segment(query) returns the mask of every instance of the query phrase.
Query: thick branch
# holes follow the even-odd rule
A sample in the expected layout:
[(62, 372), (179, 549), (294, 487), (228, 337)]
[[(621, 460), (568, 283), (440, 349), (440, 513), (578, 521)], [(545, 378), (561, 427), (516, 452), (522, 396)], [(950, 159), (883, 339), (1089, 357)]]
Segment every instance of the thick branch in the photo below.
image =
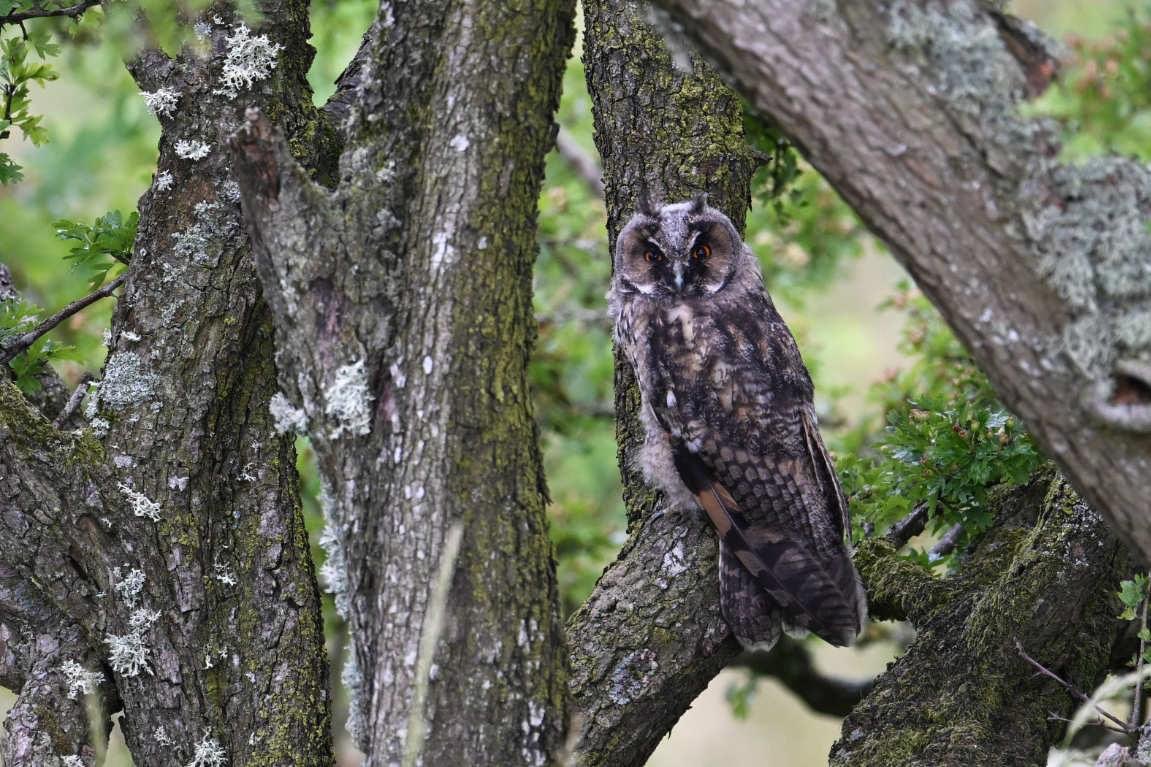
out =
[[(1112, 643), (1121, 630), (1114, 595), (1131, 562), (1128, 556), (1103, 523), (1063, 480), (1037, 480), (1029, 486), (995, 498), (996, 525), (966, 554), (959, 572), (938, 582), (948, 599), (917, 615), (917, 635), (905, 654), (877, 679), (874, 690), (845, 718), (842, 738), (832, 751), (832, 764), (855, 767), (929, 764), (940, 767), (978, 764), (991, 766), (1041, 763), (1060, 731), (1049, 723), (1050, 714), (1068, 716), (1076, 703), (1059, 685), (1039, 676), (1018, 656), (1017, 641), (1037, 656), (1036, 661), (1080, 689), (1092, 689), (1107, 670)], [(893, 581), (898, 579), (898, 571), (888, 571)], [(904, 585), (914, 591), (915, 579)]]
[[(106, 682), (99, 656), (91, 650), (79, 627), (54, 608), (12, 568), (0, 564), (0, 684), (18, 692), (17, 701), (9, 712), (4, 725), (8, 736), (0, 739), (0, 761), (11, 766), (54, 764), (65, 756), (79, 756), (85, 765), (92, 764), (96, 753), (90, 743), (89, 724), (84, 686), (97, 702), (106, 691), (115, 695)], [(96, 741), (102, 741), (105, 732), (96, 733)], [(83, 671), (91, 672), (92, 677), (82, 677)]]
[(577, 763), (583, 765), (640, 765), (713, 677), (741, 652), (718, 610), (717, 550), (713, 531), (701, 515), (678, 516), (670, 512), (644, 522), (625, 547), (617, 561), (607, 568), (587, 602), (568, 621), (568, 636), (572, 654), (570, 686), (573, 704), (582, 720)]
[[(506, 4), (432, 0), (416, 4), (386, 4), (328, 108), (347, 136), (338, 186), (331, 193), (298, 172), (275, 133), (253, 113), (232, 144), (264, 292), (275, 317), (281, 385), (305, 418), (330, 493), (329, 526), (346, 569), (346, 602), (361, 678), (358, 708), (366, 723), (361, 740), (371, 765), (405, 762), (501, 764), (548, 762), (560, 748), (567, 719), (563, 693), (565, 656), (544, 513), (543, 481), (525, 374), (533, 326), (530, 293), (538, 189), (571, 31), (572, 0)], [(433, 577), (450, 529), (463, 529), (463, 544), (451, 575), (444, 631), (427, 618)], [(427, 736), (404, 742), (408, 731)]]
[(769, 652), (743, 652), (732, 662), (732, 667), (744, 667), (759, 675), (774, 677), (815, 712), (840, 717), (846, 716), (852, 709), (873, 687), (874, 679), (854, 680), (842, 679), (824, 674), (816, 668), (808, 648), (804, 643), (785, 636)]
[(1122, 362), (1151, 359), (1146, 320), (1151, 311), (1151, 236), (1144, 224), (1151, 212), (1151, 172), (1135, 161), (1102, 157), (1074, 167), (1058, 164), (1053, 138), (1046, 125), (1020, 117), (1019, 102), (1042, 86), (1053, 70), (1049, 56), (1038, 55), (1043, 38), (1023, 24), (1009, 23), (974, 0), (938, 4), (866, 2), (813, 3), (660, 0), (754, 106), (784, 130), (904, 264), (988, 374), (1004, 402), (1021, 415), (1044, 448), (1060, 462), (1076, 486), (1134, 547), (1151, 559), (1146, 478), (1151, 459), (1151, 437), (1139, 431), (1151, 389), (1123, 390)]

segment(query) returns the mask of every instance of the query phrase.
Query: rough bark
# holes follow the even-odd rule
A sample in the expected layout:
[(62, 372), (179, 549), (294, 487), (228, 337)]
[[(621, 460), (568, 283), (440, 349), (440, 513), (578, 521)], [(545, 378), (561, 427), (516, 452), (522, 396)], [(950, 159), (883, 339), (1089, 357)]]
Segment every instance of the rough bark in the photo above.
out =
[[(174, 183), (167, 191), (155, 185), (140, 201), (141, 222), (125, 289), (114, 314), (109, 355), (99, 387), (90, 397), (90, 427), (76, 432), (57, 431), (8, 382), (0, 382), (0, 560), (82, 630), (87, 651), (109, 658), (108, 637), (136, 634), (146, 647), (146, 668), (134, 672), (122, 664), (112, 676), (125, 713), (122, 730), (138, 765), (187, 765), (199, 745), (213, 739), (232, 763), (324, 765), (331, 763), (327, 679), (319, 602), (300, 510), (291, 440), (276, 433), (268, 405), (275, 388), (271, 324), (261, 296), (219, 132), (245, 103), (258, 103), (277, 118), (310, 165), (327, 143), (304, 77), (310, 58), (306, 2), (261, 2), (265, 23), (259, 30), (282, 46), (273, 75), (234, 99), (218, 92), (228, 36), (241, 21), (224, 8), (214, 7), (206, 40), (212, 55), (202, 58), (189, 49), (175, 59), (147, 50), (130, 67), (144, 91), (170, 87), (181, 93), (175, 112), (163, 122), (159, 170), (170, 172)], [(199, 140), (211, 145), (211, 153), (199, 162), (177, 156), (177, 140)], [(41, 722), (65, 713), (61, 697), (40, 711)], [(126, 587), (135, 569), (145, 576), (138, 589)]]
[(908, 269), (988, 375), (1004, 402), (1019, 414), (1084, 496), (1145, 559), (1151, 558), (1151, 529), (1146, 484), (1151, 468), (1151, 236), (1144, 224), (1151, 209), (1151, 172), (1137, 161), (1103, 156), (1074, 167), (1060, 164), (1050, 124), (1020, 116), (1020, 102), (1044, 87), (1056, 68), (1036, 31), (974, 0), (943, 3), (894, 1), (834, 2), (659, 0), (678, 22), (677, 29), (695, 41), (755, 107), (787, 133)]
[[(107, 680), (101, 656), (89, 646), (76, 622), (60, 611), (12, 567), (0, 561), (0, 684), (18, 693), (17, 700), (5, 718), (0, 740), (0, 763), (16, 765), (29, 764), (53, 764), (61, 753), (79, 755), (86, 765), (97, 757), (100, 738), (90, 737), (89, 724), (94, 721), (104, 725), (108, 720), (98, 715), (89, 716), (85, 708), (85, 695), (71, 686), (73, 679), (64, 670), (69, 660)], [(64, 384), (48, 365), (37, 375), (42, 387), (28, 402), (47, 417), (56, 416), (67, 394)], [(8, 267), (0, 262), (0, 302), (18, 299)], [(90, 690), (95, 696), (108, 691), (107, 686)], [(95, 688), (103, 684), (94, 677), (88, 686)], [(0, 377), (7, 377), (6, 371), (0, 370)]]
[[(605, 571), (591, 597), (568, 621), (572, 658), (571, 697), (582, 727), (577, 746), (577, 762), (588, 765), (640, 765), (713, 676), (740, 651), (719, 613), (715, 533), (701, 515), (652, 514), (662, 503), (633, 467), (633, 457), (643, 438), (638, 416), (639, 395), (629, 365), (616, 354), (617, 437), (630, 535), (616, 562)], [(622, 0), (584, 0), (585, 64), (594, 113), (597, 146), (603, 159), (610, 242), (634, 212), (638, 195), (644, 190), (669, 203), (703, 191), (742, 228), (755, 163), (743, 139), (741, 102), (703, 65), (692, 75), (677, 70), (660, 36), (646, 24), (641, 4)]]
[(877, 680), (874, 688), (844, 721), (841, 739), (832, 749), (831, 764), (839, 767), (949, 766), (1042, 764), (1064, 728), (1051, 715), (1068, 717), (1078, 703), (1054, 681), (1038, 675), (1019, 655), (1017, 644), (1048, 668), (1081, 689), (1093, 689), (1108, 669), (1112, 646), (1123, 626), (1116, 619), (1118, 582), (1129, 574), (1132, 559), (1103, 522), (1062, 479), (1036, 479), (1030, 485), (996, 499), (996, 526), (965, 555), (957, 574), (941, 579), (897, 555), (892, 545), (878, 538), (863, 543), (856, 557), (876, 617), (910, 619), (919, 632), (907, 651)]
[[(89, 733), (90, 718), (86, 710), (86, 694), (72, 685), (73, 679), (64, 671), (69, 660), (106, 680), (108, 676), (100, 655), (89, 646), (79, 626), (57, 610), (11, 568), (0, 564), (0, 684), (20, 693), (4, 721), (5, 734), (0, 737), (0, 763), (11, 765), (50, 765), (56, 763), (61, 753), (79, 755), (87, 765), (97, 757), (97, 750)], [(105, 724), (103, 717), (94, 717), (94, 721)]]
[(258, 269), (275, 318), (281, 387), (302, 409), (328, 489), (333, 536), (345, 565), (347, 608), (354, 641), (368, 764), (545, 764), (559, 751), (566, 725), (564, 653), (556, 587), (544, 515), (545, 492), (525, 375), (533, 335), (530, 286), (536, 203), (563, 64), (572, 38), (572, 1), (542, 0), (478, 4), (447, 0), (414, 4), (383, 4), (358, 67), (345, 74), (357, 87), (335, 112), (348, 114), (339, 185), (332, 193), (315, 185), (296, 167), (266, 120), (254, 113), (234, 144), (247, 221), (257, 246)]

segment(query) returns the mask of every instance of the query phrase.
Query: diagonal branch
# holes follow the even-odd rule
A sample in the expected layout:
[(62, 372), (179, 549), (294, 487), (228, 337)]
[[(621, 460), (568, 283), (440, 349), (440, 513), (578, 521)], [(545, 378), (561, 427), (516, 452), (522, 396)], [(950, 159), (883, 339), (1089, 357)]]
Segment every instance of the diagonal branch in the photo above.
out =
[(851, 710), (874, 686), (874, 679), (852, 680), (825, 675), (816, 668), (806, 643), (784, 636), (770, 652), (744, 652), (733, 661), (732, 667), (744, 667), (758, 675), (773, 677), (784, 685), (813, 711), (839, 717), (846, 716)]
[(43, 321), (33, 329), (18, 336), (0, 350), (0, 364), (7, 364), (18, 355), (28, 349), (41, 337), (52, 330), (65, 320), (98, 301), (109, 296), (126, 281), (127, 273), (119, 276), (106, 285), (90, 294), (69, 304)]

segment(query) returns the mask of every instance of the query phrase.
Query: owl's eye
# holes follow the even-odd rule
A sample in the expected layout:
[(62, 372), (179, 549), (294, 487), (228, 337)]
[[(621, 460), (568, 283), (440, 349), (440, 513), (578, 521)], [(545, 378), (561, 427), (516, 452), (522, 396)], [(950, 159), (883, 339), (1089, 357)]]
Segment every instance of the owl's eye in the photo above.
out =
[(644, 258), (647, 263), (651, 264), (660, 261), (663, 257), (661, 253), (653, 249), (649, 249), (644, 252)]
[(708, 259), (711, 255), (711, 248), (709, 244), (703, 243), (698, 246), (693, 250), (692, 255), (693, 259), (700, 261)]

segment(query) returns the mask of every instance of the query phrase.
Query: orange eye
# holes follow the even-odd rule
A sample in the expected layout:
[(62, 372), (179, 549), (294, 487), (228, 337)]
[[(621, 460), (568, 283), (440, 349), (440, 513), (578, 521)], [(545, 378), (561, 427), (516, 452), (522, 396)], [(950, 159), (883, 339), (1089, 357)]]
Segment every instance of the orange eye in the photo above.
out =
[(700, 245), (693, 250), (693, 258), (697, 260), (707, 260), (711, 255), (711, 246), (705, 243)]
[(661, 259), (661, 255), (655, 251), (650, 249), (645, 251), (644, 256), (645, 261), (650, 264), (655, 262)]

